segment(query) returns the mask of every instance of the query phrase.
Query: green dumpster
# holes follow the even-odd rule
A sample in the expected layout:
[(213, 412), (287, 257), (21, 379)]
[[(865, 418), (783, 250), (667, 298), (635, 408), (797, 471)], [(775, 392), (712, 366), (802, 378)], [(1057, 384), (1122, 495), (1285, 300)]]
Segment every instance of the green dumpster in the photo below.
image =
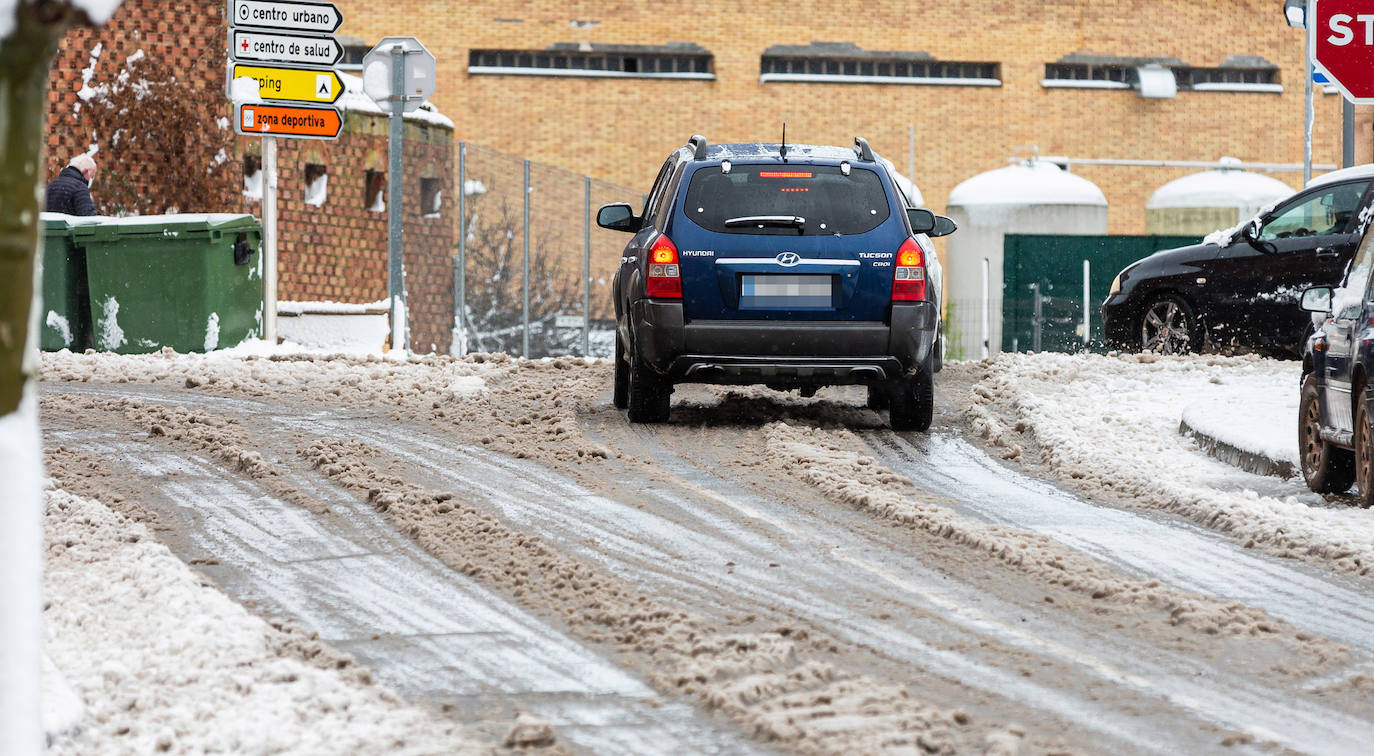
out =
[(206, 352), (233, 346), (261, 334), (262, 312), (261, 224), (250, 215), (224, 214), (181, 214), (104, 219), (100, 224), (74, 228), (75, 243), (85, 248), (92, 335), (95, 349), (125, 354), (146, 353), (169, 347), (179, 352)]
[(65, 348), (80, 352), (92, 345), (84, 249), (74, 243), (73, 230), (75, 226), (91, 223), (97, 219), (42, 212), (40, 219), (43, 231), (42, 282), (42, 302), (40, 348), (46, 351), (57, 351)]

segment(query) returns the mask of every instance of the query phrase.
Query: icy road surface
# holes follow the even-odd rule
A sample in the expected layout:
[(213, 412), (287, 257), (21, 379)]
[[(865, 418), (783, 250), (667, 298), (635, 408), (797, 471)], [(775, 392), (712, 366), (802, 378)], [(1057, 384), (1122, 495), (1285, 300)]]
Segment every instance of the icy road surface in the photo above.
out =
[[(486, 357), (389, 362), (354, 358), (90, 357), (47, 356), (42, 395), (48, 472), (59, 486), (151, 521), (154, 535), (249, 610), (288, 620), (357, 659), (411, 702), (431, 705), (479, 741), (498, 746), (519, 710), (551, 723), (558, 747), (578, 753), (831, 753), (927, 751), (1172, 753), (1234, 751), (1363, 754), (1374, 739), (1374, 622), (1369, 579), (1338, 549), (1289, 558), (1121, 494), (1036, 478), (1054, 471), (997, 461), (982, 446), (990, 421), (1016, 424), (1015, 386), (994, 386), (977, 367), (949, 370), (939, 383), (937, 426), (931, 434), (892, 434), (855, 390), (827, 391), (812, 400), (760, 390), (680, 387), (669, 426), (631, 426), (609, 404), (610, 365), (569, 359), (531, 363)], [(1230, 497), (1293, 498), (1292, 483), (1207, 469)], [(979, 391), (997, 398), (967, 416), (965, 410)], [(1018, 454), (1032, 457), (1031, 440), (1019, 439)]]

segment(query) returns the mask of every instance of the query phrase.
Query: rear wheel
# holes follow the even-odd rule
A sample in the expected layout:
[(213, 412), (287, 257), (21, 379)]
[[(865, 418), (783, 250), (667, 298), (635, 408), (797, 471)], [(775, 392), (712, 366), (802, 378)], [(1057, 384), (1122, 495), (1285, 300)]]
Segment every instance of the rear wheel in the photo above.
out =
[(630, 367), (622, 339), (617, 329), (615, 348), (613, 404), (618, 409), (626, 409), (629, 404)]
[(892, 384), (890, 394), (889, 422), (892, 429), (896, 431), (927, 431), (933, 419), (933, 378), (927, 370), (921, 369), (912, 377), (899, 379)]
[(1358, 405), (1355, 419), (1354, 452), (1356, 495), (1357, 503), (1364, 508), (1369, 508), (1374, 502), (1374, 432), (1371, 431), (1368, 404), (1363, 387), (1359, 391)]
[(1312, 491), (1319, 493), (1340, 493), (1348, 490), (1356, 475), (1354, 455), (1349, 451), (1335, 446), (1323, 440), (1320, 435), (1322, 425), (1318, 392), (1315, 379), (1310, 376), (1302, 384), (1299, 412), (1299, 445), (1302, 473), (1307, 484)]
[(631, 422), (644, 423), (664, 423), (669, 419), (672, 387), (670, 382), (653, 372), (632, 349), (629, 364), (628, 399), (628, 417)]
[(1201, 346), (1201, 337), (1196, 319), (1190, 306), (1180, 298), (1172, 295), (1164, 295), (1152, 301), (1147, 307), (1141, 319), (1139, 329), (1139, 346), (1142, 352), (1156, 352), (1164, 354), (1185, 354), (1199, 350)]

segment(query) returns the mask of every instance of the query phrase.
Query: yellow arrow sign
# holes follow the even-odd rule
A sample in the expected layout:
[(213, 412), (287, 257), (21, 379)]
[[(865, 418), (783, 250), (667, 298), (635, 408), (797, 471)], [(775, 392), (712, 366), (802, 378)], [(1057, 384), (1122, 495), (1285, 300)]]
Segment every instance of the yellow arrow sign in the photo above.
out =
[(247, 77), (257, 80), (259, 85), (259, 96), (265, 100), (311, 103), (334, 103), (344, 94), (344, 83), (333, 70), (301, 69), (278, 67), (241, 65), (236, 64), (232, 66), (231, 79)]

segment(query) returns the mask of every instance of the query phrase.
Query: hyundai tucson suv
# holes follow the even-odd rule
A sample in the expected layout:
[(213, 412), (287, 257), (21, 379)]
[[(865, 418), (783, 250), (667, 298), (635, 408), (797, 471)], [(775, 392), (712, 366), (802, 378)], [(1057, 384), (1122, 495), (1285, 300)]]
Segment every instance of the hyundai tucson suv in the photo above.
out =
[(1311, 328), (1309, 316), (1297, 306), (1300, 292), (1311, 286), (1337, 286), (1360, 240), (1356, 215), (1365, 202), (1374, 178), (1374, 166), (1366, 165), (1330, 173), (1313, 180), (1306, 188), (1236, 228), (1212, 234), (1199, 245), (1162, 251), (1128, 266), (1116, 279), (1101, 310), (1108, 343), (1135, 350), (1183, 353), (1198, 351), (1208, 342), (1218, 345), (1235, 345), (1296, 356)]
[(711, 145), (695, 135), (666, 159), (639, 215), (623, 202), (600, 207), (598, 225), (631, 234), (612, 285), (617, 325), (614, 402), (634, 422), (664, 422), (670, 417), (670, 394), (678, 383), (759, 384), (809, 395), (826, 385), (866, 385), (870, 408), (888, 409), (891, 427), (898, 430), (926, 430), (933, 413), (933, 375), (941, 368), (940, 268), (929, 238), (954, 232), (953, 221), (911, 206), (881, 158), (859, 137), (853, 148), (757, 143)]

